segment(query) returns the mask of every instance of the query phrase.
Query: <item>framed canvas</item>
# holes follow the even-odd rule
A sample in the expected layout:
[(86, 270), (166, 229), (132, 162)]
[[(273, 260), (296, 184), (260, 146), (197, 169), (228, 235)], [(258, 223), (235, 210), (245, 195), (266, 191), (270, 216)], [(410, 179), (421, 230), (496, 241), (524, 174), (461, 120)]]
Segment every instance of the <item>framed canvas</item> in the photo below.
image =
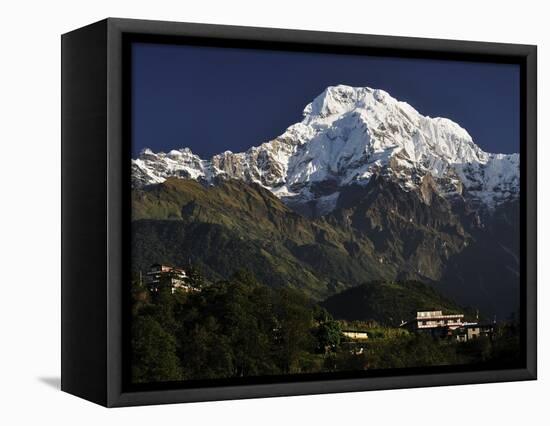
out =
[(536, 379), (536, 46), (118, 19), (111, 18), (62, 35), (62, 390), (106, 406), (120, 406)]

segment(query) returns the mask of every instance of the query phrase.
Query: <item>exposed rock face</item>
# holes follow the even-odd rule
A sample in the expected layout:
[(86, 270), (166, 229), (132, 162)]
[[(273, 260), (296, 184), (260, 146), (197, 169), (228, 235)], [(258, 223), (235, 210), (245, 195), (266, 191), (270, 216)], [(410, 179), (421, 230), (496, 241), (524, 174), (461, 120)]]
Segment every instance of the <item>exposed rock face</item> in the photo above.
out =
[(300, 288), (319, 301), (344, 289), (377, 280), (414, 280), (433, 285), (440, 292), (491, 317), (504, 318), (517, 309), (519, 281), (519, 204), (515, 202), (501, 205), (491, 214), (482, 215), (432, 192), (429, 177), (424, 180), (423, 187), (428, 187), (429, 205), (414, 191), (403, 191), (399, 184), (382, 176), (376, 176), (366, 185), (350, 185), (343, 188), (332, 212), (317, 218), (297, 214), (269, 191), (257, 184), (249, 184), (241, 180), (222, 180), (213, 185), (202, 185), (194, 180), (171, 178), (164, 183), (133, 189), (133, 243), (132, 259), (136, 271), (143, 270), (153, 263), (160, 262), (177, 265), (197, 264), (211, 281), (223, 280), (239, 269), (248, 269), (263, 283), (273, 286), (290, 286)]

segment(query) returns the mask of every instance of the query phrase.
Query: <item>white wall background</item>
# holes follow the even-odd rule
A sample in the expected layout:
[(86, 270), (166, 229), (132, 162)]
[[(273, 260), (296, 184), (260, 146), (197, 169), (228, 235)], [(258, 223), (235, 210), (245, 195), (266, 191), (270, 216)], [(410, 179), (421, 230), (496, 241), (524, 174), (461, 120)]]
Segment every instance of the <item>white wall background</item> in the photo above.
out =
[[(550, 158), (547, 118), (550, 112), (547, 78), (550, 72), (548, 16), (543, 1), (456, 1), (452, 2), (415, 0), (391, 1), (283, 1), (206, 0), (186, 1), (148, 0), (31, 1), (1, 2), (0, 45), (0, 266), (0, 423), (5, 425), (53, 423), (82, 425), (196, 423), (289, 425), (296, 424), (441, 424), (446, 426), (483, 423), (496, 425), (543, 424), (548, 415), (549, 374), (547, 362), (549, 339), (550, 294), (545, 287), (549, 277), (547, 240), (549, 236), (549, 168), (543, 159)], [(539, 154), (539, 221), (539, 381), (533, 382), (266, 399), (107, 410), (58, 391), (60, 344), (60, 34), (108, 16), (348, 32), (537, 44), (539, 49)]]

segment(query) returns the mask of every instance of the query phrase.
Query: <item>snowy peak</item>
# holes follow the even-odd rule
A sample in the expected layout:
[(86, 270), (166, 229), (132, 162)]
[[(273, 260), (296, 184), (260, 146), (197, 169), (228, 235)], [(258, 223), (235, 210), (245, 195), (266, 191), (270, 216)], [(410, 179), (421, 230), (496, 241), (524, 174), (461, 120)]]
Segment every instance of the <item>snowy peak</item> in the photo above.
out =
[(142, 186), (150, 184), (163, 183), (168, 177), (172, 177), (188, 178), (197, 180), (202, 178), (207, 180), (210, 176), (209, 171), (210, 166), (208, 162), (201, 159), (188, 148), (176, 150), (172, 150), (168, 153), (159, 152), (155, 153), (148, 149), (142, 150), (138, 158), (132, 160), (132, 182), (134, 186)]
[[(363, 87), (358, 88), (344, 85), (337, 86), (330, 86), (317, 97), (316, 97), (312, 103), (308, 104), (304, 110), (304, 117), (310, 121), (315, 119), (324, 118), (336, 117), (356, 109), (366, 109), (375, 110), (378, 106), (381, 111), (385, 106), (394, 106), (400, 102), (393, 98), (388, 93), (382, 90)], [(409, 104), (402, 103), (404, 106)]]
[[(367, 88), (355, 88), (343, 85), (328, 88), (305, 109), (303, 124), (319, 131), (329, 127), (328, 136), (342, 136), (349, 139), (349, 132), (357, 128), (368, 131), (373, 151), (381, 151), (400, 147), (411, 161), (418, 162), (428, 154), (434, 154), (454, 163), (472, 161), (483, 161), (484, 152), (475, 145), (467, 131), (452, 121), (444, 118), (432, 118), (423, 116), (407, 103), (398, 101), (383, 90)], [(339, 128), (343, 130), (340, 135), (333, 132)]]
[(319, 215), (330, 211), (336, 204), (340, 187), (353, 184), (365, 185), (373, 175), (384, 175), (396, 181), (407, 191), (418, 190), (423, 176), (431, 175), (440, 194), (446, 198), (463, 197), (490, 209), (503, 202), (517, 197), (519, 193), (519, 155), (488, 154), (476, 145), (467, 131), (449, 119), (424, 117), (410, 105), (397, 100), (383, 90), (340, 85), (329, 87), (305, 107), (303, 120), (290, 126), (281, 136), (241, 153), (224, 152), (206, 160), (201, 159), (186, 148), (157, 154), (145, 149), (133, 163), (133, 181), (136, 186), (162, 182), (170, 176), (210, 181), (215, 177), (240, 179), (260, 184), (288, 203), (317, 203)]

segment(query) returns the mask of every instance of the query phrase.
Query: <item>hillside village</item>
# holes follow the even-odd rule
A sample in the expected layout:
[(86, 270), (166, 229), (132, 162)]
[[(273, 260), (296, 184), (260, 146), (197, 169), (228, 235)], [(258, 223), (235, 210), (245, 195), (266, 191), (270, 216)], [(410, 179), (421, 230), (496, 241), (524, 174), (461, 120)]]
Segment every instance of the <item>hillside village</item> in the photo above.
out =
[[(409, 306), (410, 317), (398, 323), (377, 314), (377, 319), (358, 320), (334, 314), (301, 291), (287, 287), (274, 288), (261, 284), (250, 272), (241, 271), (222, 281), (207, 284), (193, 266), (183, 267), (157, 263), (135, 276), (132, 287), (133, 309), (132, 333), (133, 379), (136, 383), (142, 382), (289, 374), (301, 374), (343, 371), (372, 371), (391, 368), (408, 368), (483, 363), (496, 366), (511, 365), (517, 362), (519, 340), (517, 326), (515, 322), (489, 323), (473, 321), (471, 313), (448, 312), (444, 309), (418, 310), (416, 306)], [(372, 293), (374, 305), (382, 301), (380, 294)], [(383, 288), (384, 283), (376, 283), (376, 288)], [(396, 282), (389, 287), (401, 288)], [(411, 283), (412, 289), (419, 285)]]
[[(406, 321), (402, 321), (399, 328), (410, 333), (423, 334), (428, 335), (434, 338), (455, 340), (459, 342), (465, 342), (483, 337), (492, 339), (495, 329), (495, 323), (489, 323), (469, 322), (464, 320), (464, 313), (445, 314), (440, 310), (423, 311), (417, 311), (414, 317)], [(193, 283), (189, 275), (184, 268), (160, 264), (153, 264), (146, 273), (142, 283), (153, 296), (159, 293), (163, 287), (169, 288), (171, 294), (200, 292), (202, 287)], [(340, 332), (342, 340), (363, 344), (377, 334), (373, 331), (369, 331), (369, 323), (360, 328), (349, 327), (344, 320), (340, 325)], [(375, 324), (370, 324), (370, 328), (374, 331), (378, 328)]]

